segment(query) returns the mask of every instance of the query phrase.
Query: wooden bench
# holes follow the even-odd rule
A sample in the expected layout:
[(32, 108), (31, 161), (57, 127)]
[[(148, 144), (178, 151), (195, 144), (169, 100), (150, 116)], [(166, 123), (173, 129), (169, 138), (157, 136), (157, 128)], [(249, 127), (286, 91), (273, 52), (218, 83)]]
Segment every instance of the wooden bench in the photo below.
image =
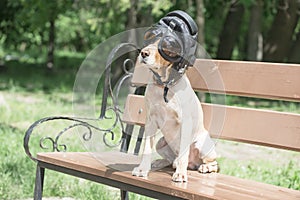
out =
[[(116, 152), (101, 153), (81, 152), (48, 152), (44, 153), (38, 153), (36, 158), (37, 164), (35, 191), (34, 199), (42, 199), (44, 173), (45, 169), (56, 171), (104, 184), (121, 189), (121, 199), (128, 199), (127, 191), (136, 193), (159, 199), (234, 199), (238, 200), (255, 199), (300, 199), (300, 191), (243, 179), (218, 173), (206, 174), (201, 174), (195, 171), (188, 171), (189, 179), (187, 183), (177, 183), (170, 181), (174, 169), (166, 168), (151, 172), (147, 178), (135, 177), (131, 175), (132, 163), (138, 164), (137, 156), (131, 154), (123, 161)], [(282, 64), (255, 62), (227, 61), (215, 60), (202, 60), (198, 59), (193, 68), (188, 69), (188, 76), (195, 91), (231, 95), (299, 102), (300, 98), (300, 65), (292, 64)], [(296, 151), (300, 152), (300, 114), (229, 106), (218, 104), (202, 103), (204, 112), (205, 125), (213, 137), (228, 140)], [(131, 145), (135, 150), (135, 154), (139, 154), (139, 146), (142, 138), (145, 119), (144, 96), (136, 94), (129, 94), (126, 101), (125, 112), (121, 119), (128, 124), (122, 135), (121, 151), (126, 152)], [(138, 87), (144, 86), (149, 81), (149, 74), (145, 71), (144, 66), (136, 66), (131, 82)], [(115, 157), (116, 162), (129, 164), (120, 165), (120, 171), (102, 164), (97, 157), (99, 153), (102, 159)], [(24, 139), (24, 144), (27, 154), (32, 157), (28, 147), (29, 138), (34, 127), (46, 121), (57, 118), (46, 118), (37, 122), (30, 127)], [(141, 126), (137, 139), (137, 145), (131, 141), (133, 125)], [(214, 83), (213, 79), (222, 78)]]

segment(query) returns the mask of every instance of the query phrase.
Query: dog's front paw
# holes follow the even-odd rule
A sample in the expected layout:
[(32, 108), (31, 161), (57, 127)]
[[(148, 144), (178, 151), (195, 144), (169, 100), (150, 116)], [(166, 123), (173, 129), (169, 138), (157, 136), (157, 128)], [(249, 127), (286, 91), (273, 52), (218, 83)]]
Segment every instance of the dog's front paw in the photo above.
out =
[(199, 168), (198, 169), (199, 172), (201, 173), (205, 173), (218, 172), (219, 170), (219, 169), (217, 161), (212, 161), (214, 162), (204, 163), (206, 164), (201, 164)]
[(187, 171), (183, 172), (177, 172), (177, 171), (173, 174), (172, 179), (174, 182), (187, 182)]
[(134, 176), (143, 177), (147, 177), (150, 170), (139, 166), (140, 167), (135, 167), (132, 172), (133, 177)]

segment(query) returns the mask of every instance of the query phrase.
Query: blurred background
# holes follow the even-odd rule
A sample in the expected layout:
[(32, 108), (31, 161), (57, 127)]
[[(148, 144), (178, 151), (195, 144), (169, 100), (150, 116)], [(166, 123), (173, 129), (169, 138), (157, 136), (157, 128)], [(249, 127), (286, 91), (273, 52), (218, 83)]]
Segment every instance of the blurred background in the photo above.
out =
[[(62, 115), (73, 115), (72, 105), (73, 87), (76, 74), (82, 62), (91, 50), (110, 37), (123, 31), (134, 28), (150, 26), (170, 11), (179, 9), (187, 12), (195, 19), (199, 28), (198, 42), (205, 48), (212, 58), (219, 59), (245, 60), (275, 62), (300, 63), (300, 0), (213, 0), (162, 0), (158, 1), (146, 0), (0, 0), (0, 7), (0, 163), (0, 199), (31, 199), (33, 194), (35, 170), (35, 164), (25, 154), (23, 147), (23, 138), (26, 130), (33, 122), (45, 116)], [(300, 153), (276, 150), (262, 147), (251, 147), (236, 143), (220, 142), (221, 147), (225, 149), (226, 155), (220, 155), (219, 162), (222, 167), (222, 173), (250, 179), (300, 190)], [(119, 191), (114, 189), (60, 174), (47, 171), (45, 182), (44, 196), (49, 197), (53, 196), (62, 197), (71, 196), (76, 199), (118, 199)], [(299, 103), (227, 96), (226, 104), (300, 113)], [(132, 199), (149, 199), (136, 195), (130, 194)], [(101, 104), (101, 98), (99, 94), (97, 105)], [(247, 157), (249, 152), (256, 156)], [(237, 153), (236, 148), (244, 148)]]
[(132, 28), (151, 26), (167, 13), (177, 9), (184, 10), (194, 18), (199, 28), (198, 42), (203, 45), (212, 58), (225, 59), (250, 60), (300, 63), (300, 41), (299, 0), (217, 0), (213, 1), (205, 0), (163, 0), (159, 1), (145, 0), (58, 0), (51, 1), (33, 0), (1, 0), (0, 5), (0, 55), (1, 65), (12, 59), (32, 63), (44, 63), (47, 68), (60, 67), (61, 63), (58, 59), (83, 56), (101, 42), (113, 35)]

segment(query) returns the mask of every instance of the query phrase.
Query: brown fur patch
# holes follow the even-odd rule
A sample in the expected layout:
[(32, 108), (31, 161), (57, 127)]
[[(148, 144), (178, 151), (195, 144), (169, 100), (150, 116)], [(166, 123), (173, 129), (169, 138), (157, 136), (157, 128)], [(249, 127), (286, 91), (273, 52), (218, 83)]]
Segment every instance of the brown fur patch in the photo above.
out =
[[(155, 53), (155, 58), (158, 68), (154, 69), (152, 69), (162, 77), (162, 81), (164, 81), (168, 80), (170, 74), (171, 66), (172, 68), (172, 63), (164, 59), (160, 54), (158, 50), (156, 50)], [(157, 45), (159, 44), (155, 43), (156, 47), (157, 47)]]

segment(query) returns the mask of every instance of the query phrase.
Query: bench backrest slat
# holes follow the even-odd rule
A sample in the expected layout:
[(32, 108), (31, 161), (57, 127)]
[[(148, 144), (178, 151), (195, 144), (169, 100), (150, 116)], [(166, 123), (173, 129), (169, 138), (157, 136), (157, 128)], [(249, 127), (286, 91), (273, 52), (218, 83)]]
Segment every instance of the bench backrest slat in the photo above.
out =
[[(294, 64), (263, 63), (259, 62), (229, 61), (213, 60), (197, 59), (194, 66), (188, 70), (188, 76), (194, 89), (209, 92), (223, 93), (241, 96), (277, 99), (295, 102), (300, 102), (300, 65)], [(300, 114), (253, 109), (203, 103), (204, 119), (205, 126), (213, 137), (262, 145), (298, 151), (300, 151)], [(137, 124), (143, 126), (145, 123), (145, 105), (143, 96), (133, 95), (129, 95), (127, 99), (123, 120), (130, 124)], [(132, 83), (138, 86), (145, 85), (151, 80), (152, 74), (144, 65), (139, 65), (135, 67)], [(218, 82), (222, 76), (223, 86)]]
[[(274, 147), (291, 150), (300, 151), (300, 114), (261, 110), (255, 109), (233, 107), (231, 106), (215, 105), (203, 103), (202, 104), (204, 115), (204, 122), (205, 126), (209, 131), (212, 137), (255, 144)], [(123, 118), (124, 122), (132, 124), (144, 125), (146, 117), (144, 97), (137, 95), (128, 95)], [(219, 115), (220, 113), (224, 113), (225, 110), (226, 115)]]
[[(197, 59), (193, 67), (187, 71), (192, 87), (196, 90), (206, 91), (220, 93), (224, 93), (233, 95), (264, 98), (271, 99), (279, 99), (291, 101), (300, 101), (300, 65), (292, 64), (265, 63), (259, 62), (231, 61)], [(142, 65), (136, 66), (136, 67), (132, 82), (136, 85), (144, 85), (148, 83), (151, 73)], [(222, 77), (223, 85), (220, 84), (218, 77)]]

